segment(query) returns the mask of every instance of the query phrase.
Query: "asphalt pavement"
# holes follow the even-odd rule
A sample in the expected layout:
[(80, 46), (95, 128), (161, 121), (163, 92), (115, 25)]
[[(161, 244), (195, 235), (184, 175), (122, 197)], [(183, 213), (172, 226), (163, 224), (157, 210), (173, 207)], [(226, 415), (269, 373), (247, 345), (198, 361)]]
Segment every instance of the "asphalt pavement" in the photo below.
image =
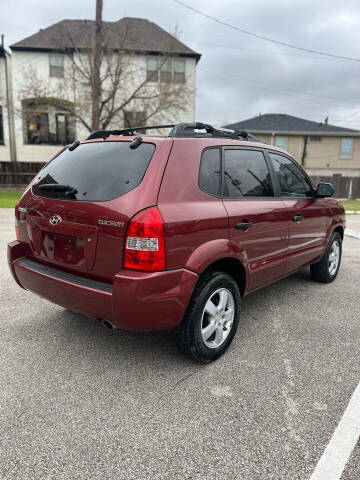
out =
[[(11, 278), (6, 261), (6, 244), (14, 238), (13, 210), (0, 209), (0, 419), (0, 479), (19, 480), (68, 479), (85, 480), (146, 480), (304, 480), (309, 479), (342, 417), (360, 378), (359, 350), (360, 344), (360, 239), (345, 237), (343, 252), (343, 263), (337, 280), (329, 286), (312, 281), (307, 269), (243, 299), (239, 330), (230, 350), (214, 364), (199, 365), (180, 356), (167, 333), (133, 333), (107, 330), (96, 321), (77, 315), (19, 288)], [(360, 480), (360, 443), (355, 446), (341, 480)], [(360, 231), (360, 218), (348, 221), (349, 228)]]

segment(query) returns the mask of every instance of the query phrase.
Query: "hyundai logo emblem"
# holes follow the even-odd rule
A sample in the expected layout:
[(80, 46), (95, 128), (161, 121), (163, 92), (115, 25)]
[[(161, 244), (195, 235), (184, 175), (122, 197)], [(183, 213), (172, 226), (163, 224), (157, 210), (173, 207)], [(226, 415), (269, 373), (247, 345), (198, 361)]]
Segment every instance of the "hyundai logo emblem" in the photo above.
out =
[(62, 221), (61, 215), (55, 214), (50, 217), (49, 222), (51, 225), (55, 226), (61, 223)]

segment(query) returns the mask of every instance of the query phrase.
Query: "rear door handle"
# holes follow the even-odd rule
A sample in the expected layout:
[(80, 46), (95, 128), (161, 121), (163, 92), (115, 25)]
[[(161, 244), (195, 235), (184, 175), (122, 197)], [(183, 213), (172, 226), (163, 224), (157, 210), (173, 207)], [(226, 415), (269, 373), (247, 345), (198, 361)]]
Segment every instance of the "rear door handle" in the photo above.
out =
[(253, 224), (252, 222), (248, 222), (242, 223), (240, 222), (235, 224), (235, 229), (244, 230), (250, 228)]
[(301, 222), (299, 221), (303, 220), (304, 217), (301, 215), (296, 215), (291, 219), (295, 222)]

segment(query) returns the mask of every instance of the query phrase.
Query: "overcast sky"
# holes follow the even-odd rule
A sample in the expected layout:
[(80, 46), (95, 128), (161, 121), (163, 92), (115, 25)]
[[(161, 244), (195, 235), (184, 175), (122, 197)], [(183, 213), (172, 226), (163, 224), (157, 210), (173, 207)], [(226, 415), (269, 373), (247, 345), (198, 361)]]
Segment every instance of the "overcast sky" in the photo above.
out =
[[(103, 20), (115, 21), (124, 16), (147, 18), (168, 31), (174, 32), (177, 26), (182, 41), (202, 55), (197, 71), (196, 119), (221, 125), (246, 119), (261, 113), (285, 113), (317, 121), (329, 116), (329, 123), (360, 129), (360, 63), (327, 58), (279, 46), (259, 39), (253, 38), (203, 17), (177, 4), (172, 0), (104, 0)], [(281, 41), (312, 49), (349, 57), (360, 58), (360, 0), (347, 0), (341, 3), (337, 0), (251, 0), (196, 0), (182, 0), (190, 5), (214, 17), (244, 29)], [(7, 46), (63, 19), (90, 19), (94, 18), (95, 0), (46, 0), (12, 0), (2, 10), (0, 21), (0, 32), (5, 34)]]

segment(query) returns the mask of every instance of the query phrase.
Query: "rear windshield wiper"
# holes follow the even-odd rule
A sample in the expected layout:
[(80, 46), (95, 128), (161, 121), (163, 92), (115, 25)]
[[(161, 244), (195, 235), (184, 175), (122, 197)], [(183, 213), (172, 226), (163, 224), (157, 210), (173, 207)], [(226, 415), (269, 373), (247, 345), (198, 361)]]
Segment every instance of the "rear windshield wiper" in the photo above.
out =
[(78, 193), (77, 190), (69, 185), (61, 184), (42, 184), (38, 186), (38, 190), (49, 192), (57, 192), (74, 194)]

